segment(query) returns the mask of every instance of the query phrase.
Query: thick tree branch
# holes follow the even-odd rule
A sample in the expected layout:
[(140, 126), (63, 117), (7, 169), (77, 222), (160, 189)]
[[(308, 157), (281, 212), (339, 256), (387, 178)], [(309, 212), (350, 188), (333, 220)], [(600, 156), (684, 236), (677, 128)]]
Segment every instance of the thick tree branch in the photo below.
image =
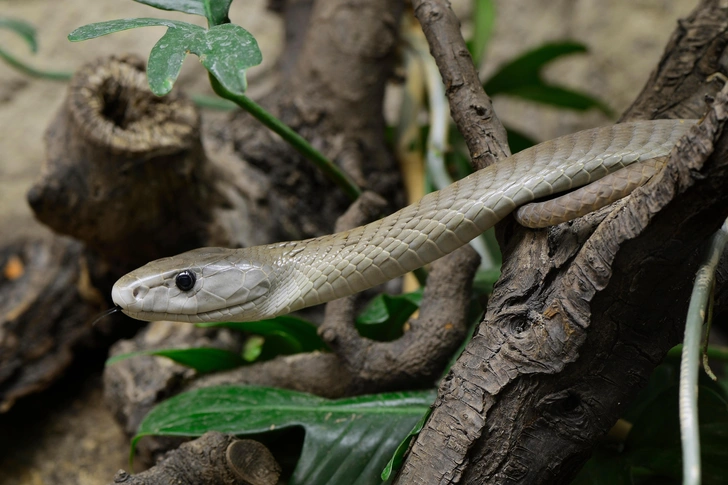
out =
[(460, 31), (460, 25), (447, 0), (413, 0), (416, 18), (420, 21), (431, 51), (442, 76), (454, 121), (466, 142), (475, 168), (480, 169), (510, 155), (505, 129), (495, 114), (490, 99), (483, 89), (471, 57)]

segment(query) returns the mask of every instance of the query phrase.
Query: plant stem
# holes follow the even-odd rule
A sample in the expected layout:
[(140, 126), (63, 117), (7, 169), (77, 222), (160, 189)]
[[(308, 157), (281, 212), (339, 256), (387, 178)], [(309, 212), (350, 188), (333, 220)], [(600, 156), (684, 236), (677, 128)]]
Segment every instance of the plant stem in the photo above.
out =
[(192, 100), (198, 107), (203, 108), (220, 111), (229, 111), (237, 108), (237, 104), (218, 96), (211, 96), (200, 94), (191, 94), (190, 97)]
[(211, 74), (210, 79), (214, 91), (219, 95), (234, 102), (249, 113), (267, 127), (279, 135), (297, 151), (306, 158), (312, 162), (331, 180), (344, 191), (351, 200), (356, 200), (361, 193), (361, 189), (349, 177), (327, 158), (313, 147), (301, 136), (246, 96), (233, 93), (224, 88)]
[(68, 81), (72, 76), (71, 72), (45, 71), (36, 69), (26, 64), (2, 49), (0, 49), (0, 57), (12, 67), (21, 72), (29, 76), (37, 78), (48, 79), (56, 81)]
[(698, 379), (702, 331), (706, 315), (711, 313), (707, 308), (714, 285), (715, 272), (721, 256), (728, 242), (728, 219), (712, 238), (708, 252), (696, 275), (687, 315), (680, 369), (679, 390), (679, 413), (683, 458), (683, 485), (701, 485), (701, 472), (698, 409)]

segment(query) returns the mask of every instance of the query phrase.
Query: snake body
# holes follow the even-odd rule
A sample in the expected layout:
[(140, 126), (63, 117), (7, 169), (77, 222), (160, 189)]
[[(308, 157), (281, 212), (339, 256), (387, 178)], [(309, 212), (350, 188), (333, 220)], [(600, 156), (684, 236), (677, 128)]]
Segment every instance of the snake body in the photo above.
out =
[(635, 163), (666, 156), (696, 120), (663, 120), (621, 124), (579, 132), (542, 143), (477, 172), (382, 219), (341, 233), (300, 241), (286, 242), (240, 249), (202, 248), (152, 262), (122, 277), (113, 287), (112, 300), (129, 316), (142, 320), (207, 321), (254, 321), (272, 317), (356, 293), (416, 269), (453, 251), (484, 232), (517, 208), (534, 200), (583, 186)]

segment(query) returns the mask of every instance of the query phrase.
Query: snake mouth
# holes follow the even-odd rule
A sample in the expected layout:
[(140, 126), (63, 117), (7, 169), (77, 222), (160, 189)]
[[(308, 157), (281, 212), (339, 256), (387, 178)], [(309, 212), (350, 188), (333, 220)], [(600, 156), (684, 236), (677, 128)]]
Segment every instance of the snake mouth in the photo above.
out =
[(263, 303), (264, 297), (259, 297), (245, 303), (203, 312), (186, 314), (138, 311), (128, 308), (122, 308), (122, 312), (128, 316), (135, 319), (145, 321), (163, 321), (161, 320), (193, 323), (229, 322), (252, 321), (262, 320), (276, 315), (264, 315), (257, 303)]

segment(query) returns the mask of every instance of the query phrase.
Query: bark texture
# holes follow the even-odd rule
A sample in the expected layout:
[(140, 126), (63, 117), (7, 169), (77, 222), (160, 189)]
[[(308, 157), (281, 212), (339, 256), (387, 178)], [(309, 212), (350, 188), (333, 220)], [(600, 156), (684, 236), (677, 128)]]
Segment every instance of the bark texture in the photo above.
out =
[(104, 305), (103, 298), (90, 286), (88, 270), (80, 244), (67, 238), (58, 237), (50, 240), (23, 240), (0, 249), (0, 413), (7, 412), (20, 397), (48, 388), (65, 371), (72, 361), (74, 352), (79, 346), (88, 345), (91, 333), (89, 318)]
[[(309, 2), (286, 2), (287, 25), (296, 19), (281, 60), (283, 76), (277, 89), (261, 103), (349, 174), (360, 187), (376, 192), (390, 201), (389, 209), (402, 204), (398, 189), (400, 181), (395, 160), (384, 142), (384, 123), (382, 107), (385, 86), (392, 70), (402, 3), (385, 0), (355, 0), (344, 2), (333, 0), (317, 0), (308, 11)], [(219, 137), (230, 142), (235, 152), (248, 163), (252, 172), (264, 174), (270, 181), (265, 201), (269, 214), (277, 220), (270, 240), (302, 239), (331, 232), (336, 219), (348, 204), (347, 198), (307, 161), (303, 159), (271, 132), (260, 129), (259, 124), (246, 113), (241, 112), (234, 115), (222, 126), (213, 127)], [(308, 19), (309, 24), (304, 33), (299, 23), (300, 19)]]
[(267, 448), (261, 443), (251, 440), (241, 440), (216, 432), (208, 432), (196, 440), (183, 444), (177, 449), (167, 454), (163, 460), (153, 467), (139, 474), (131, 475), (121, 469), (113, 479), (113, 484), (144, 485), (158, 484), (163, 485), (193, 485), (275, 485), (279, 479), (281, 468)]
[(133, 57), (102, 59), (87, 65), (77, 72), (70, 84), (66, 101), (48, 128), (45, 141), (48, 155), (40, 178), (28, 193), (28, 201), (39, 220), (58, 232), (75, 237), (100, 254), (113, 266), (112, 273), (117, 274), (164, 254), (173, 254), (196, 247), (205, 240), (205, 228), (211, 208), (209, 176), (200, 138), (199, 116), (192, 102), (176, 94), (157, 99), (148, 89), (143, 60)]
[[(542, 231), (527, 231), (507, 221), (499, 229), (505, 242), (503, 275), (495, 288), (483, 324), (441, 386), (433, 413), (413, 446), (397, 483), (567, 483), (589, 456), (595, 439), (603, 435), (613, 424), (669, 348), (679, 340), (692, 282), (704, 244), (725, 218), (728, 208), (728, 172), (724, 142), (714, 146), (724, 128), (727, 100), (725, 90), (715, 100), (703, 124), (684, 139), (671, 156), (665, 170), (629, 198), (579, 220)], [(680, 22), (663, 59), (638, 100), (624, 118), (664, 116), (699, 118), (708, 106), (696, 101), (716, 92), (722, 85), (705, 80), (709, 74), (727, 71), (722, 62), (728, 33), (728, 10), (715, 1), (704, 0), (690, 17)]]

